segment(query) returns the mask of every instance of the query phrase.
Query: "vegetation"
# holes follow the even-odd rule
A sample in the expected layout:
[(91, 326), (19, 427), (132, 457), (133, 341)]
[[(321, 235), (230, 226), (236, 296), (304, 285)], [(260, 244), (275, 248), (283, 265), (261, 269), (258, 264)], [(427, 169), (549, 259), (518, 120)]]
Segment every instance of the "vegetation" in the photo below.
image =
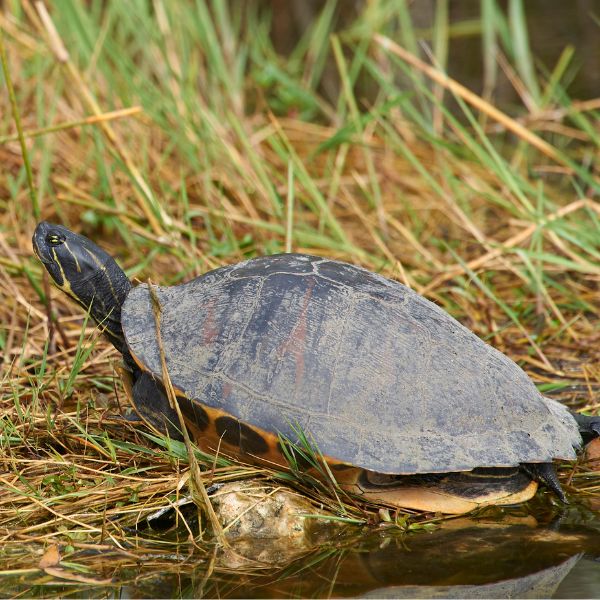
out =
[[(200, 525), (177, 510), (178, 535), (154, 535), (145, 518), (186, 494), (189, 471), (185, 445), (158, 438), (143, 426), (119, 419), (128, 401), (115, 371), (119, 358), (78, 307), (51, 288), (31, 250), (30, 237), (39, 218), (63, 223), (89, 236), (116, 256), (132, 278), (175, 284), (243, 258), (291, 250), (308, 252), (356, 263), (403, 282), (440, 304), (469, 328), (520, 363), (543, 391), (579, 410), (597, 412), (600, 382), (598, 325), (600, 266), (599, 100), (573, 101), (567, 93), (576, 55), (568, 47), (548, 71), (530, 53), (522, 1), (512, 0), (505, 15), (495, 0), (483, 0), (476, 21), (450, 22), (447, 0), (438, 1), (428, 30), (413, 27), (409, 3), (397, 0), (368, 1), (358, 13), (341, 18), (338, 2), (328, 0), (285, 57), (273, 47), (272, 18), (267, 3), (209, 1), (35, 2), (7, 0), (0, 15), (6, 84), (12, 79), (14, 112), (8, 94), (0, 94), (0, 334), (1, 372), (0, 465), (0, 529), (3, 544), (2, 573), (44, 584), (54, 576), (82, 584), (106, 581), (117, 566), (145, 562), (147, 574), (167, 568), (173, 554), (211, 559), (213, 548), (200, 542)], [(485, 88), (471, 92), (443, 74), (451, 59), (450, 44), (464, 34), (480, 41)], [(348, 522), (373, 522), (382, 517), (405, 528), (431, 518), (380, 513), (376, 507), (354, 505), (296, 478), (296, 484)], [(197, 454), (205, 485), (249, 477), (291, 477)], [(600, 480), (583, 461), (562, 471), (563, 485), (580, 498), (599, 498)], [(521, 104), (502, 110), (493, 106), (500, 80), (511, 84)], [(61, 563), (49, 554), (60, 545)], [(91, 551), (102, 557), (90, 563)]]

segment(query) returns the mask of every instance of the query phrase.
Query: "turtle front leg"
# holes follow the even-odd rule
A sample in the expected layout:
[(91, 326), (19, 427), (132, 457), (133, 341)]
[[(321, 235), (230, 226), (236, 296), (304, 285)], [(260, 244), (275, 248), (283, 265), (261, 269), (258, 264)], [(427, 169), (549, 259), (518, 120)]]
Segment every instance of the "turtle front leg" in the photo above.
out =
[(149, 374), (137, 369), (135, 373), (123, 369), (121, 374), (123, 379), (126, 392), (136, 412), (142, 420), (161, 433), (177, 441), (184, 441), (178, 425), (179, 421), (177, 413), (171, 407), (163, 386)]

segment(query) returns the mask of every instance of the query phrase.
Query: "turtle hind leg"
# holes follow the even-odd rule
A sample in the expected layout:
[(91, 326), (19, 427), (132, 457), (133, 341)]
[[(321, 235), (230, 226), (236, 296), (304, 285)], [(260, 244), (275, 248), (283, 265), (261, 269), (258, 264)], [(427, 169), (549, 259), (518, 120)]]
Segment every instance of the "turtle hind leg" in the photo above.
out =
[(577, 424), (583, 440), (586, 444), (593, 439), (600, 436), (600, 416), (589, 416), (570, 411)]
[(565, 494), (562, 488), (553, 463), (524, 463), (521, 466), (524, 471), (533, 479), (545, 485), (565, 504), (569, 504)]

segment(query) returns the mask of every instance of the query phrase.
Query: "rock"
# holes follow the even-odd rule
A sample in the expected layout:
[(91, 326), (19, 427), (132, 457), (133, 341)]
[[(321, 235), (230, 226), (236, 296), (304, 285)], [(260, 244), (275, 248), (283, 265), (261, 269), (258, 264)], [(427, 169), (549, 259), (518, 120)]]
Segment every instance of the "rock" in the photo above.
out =
[(231, 545), (231, 551), (226, 552), (228, 566), (232, 567), (241, 566), (249, 560), (272, 565), (284, 564), (315, 546), (325, 531), (331, 536), (332, 530), (338, 527), (337, 523), (327, 520), (328, 513), (318, 508), (307, 498), (286, 487), (255, 480), (226, 483), (211, 498), (215, 512)]

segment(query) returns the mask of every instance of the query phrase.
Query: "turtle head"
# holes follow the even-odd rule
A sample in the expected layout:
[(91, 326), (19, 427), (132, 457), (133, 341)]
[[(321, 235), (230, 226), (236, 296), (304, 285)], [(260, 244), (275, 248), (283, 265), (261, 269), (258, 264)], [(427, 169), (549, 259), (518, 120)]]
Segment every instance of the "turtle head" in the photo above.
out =
[(115, 347), (123, 353), (126, 349), (121, 324), (121, 307), (131, 287), (126, 275), (110, 255), (87, 238), (74, 232), (63, 226), (42, 221), (37, 225), (32, 240), (33, 249), (54, 282), (61, 290), (70, 296), (90, 314), (103, 330)]

